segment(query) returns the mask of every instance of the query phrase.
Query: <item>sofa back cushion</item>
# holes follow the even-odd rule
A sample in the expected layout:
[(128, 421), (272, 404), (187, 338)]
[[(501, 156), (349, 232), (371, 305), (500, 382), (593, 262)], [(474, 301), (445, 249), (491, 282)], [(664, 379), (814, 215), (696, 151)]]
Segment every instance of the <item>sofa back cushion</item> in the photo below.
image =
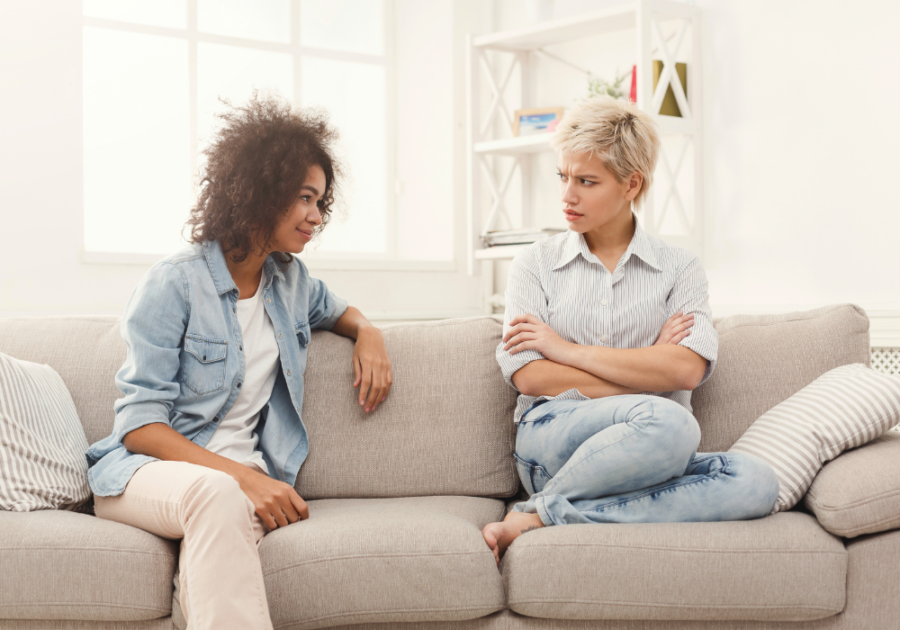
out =
[(22, 360), (49, 365), (59, 374), (70, 393), (89, 444), (93, 443), (111, 433), (115, 416), (113, 406), (115, 400), (123, 395), (114, 383), (114, 376), (125, 360), (126, 347), (119, 334), (119, 317), (68, 316), (64, 317), (26, 317), (0, 318), (0, 352)]
[(850, 363), (870, 364), (869, 323), (865, 312), (855, 305), (845, 304), (825, 307), (809, 311), (775, 315), (737, 315), (717, 320), (715, 324), (720, 336), (717, 367), (711, 378), (692, 394), (692, 405), (701, 429), (700, 452), (727, 451), (757, 418), (833, 368)]
[(512, 421), (516, 398), (515, 391), (506, 385), (493, 354), (501, 338), (502, 325), (490, 316), (384, 326), (383, 331), (393, 370), (393, 388), (384, 402), (373, 412), (365, 414), (358, 402), (358, 390), (353, 388), (352, 341), (327, 332), (313, 332), (305, 376), (304, 422), (310, 439), (310, 453), (298, 476), (296, 487), (303, 498), (388, 497), (437, 495), (510, 496), (518, 490), (518, 479), (514, 465), (515, 428)]

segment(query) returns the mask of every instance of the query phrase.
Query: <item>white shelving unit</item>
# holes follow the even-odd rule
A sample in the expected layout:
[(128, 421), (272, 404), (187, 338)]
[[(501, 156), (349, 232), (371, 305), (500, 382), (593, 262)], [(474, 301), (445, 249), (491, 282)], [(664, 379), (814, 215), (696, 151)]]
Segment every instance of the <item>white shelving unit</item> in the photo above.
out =
[[(468, 155), (467, 180), (468, 272), (474, 276), (493, 261), (512, 258), (526, 246), (484, 247), (482, 235), (494, 229), (502, 215), (507, 217), (505, 198), (517, 169), (521, 176), (521, 224), (512, 227), (545, 227), (532, 225), (531, 164), (533, 155), (550, 150), (550, 134), (512, 137), (513, 110), (533, 106), (530, 96), (535, 55), (541, 54), (544, 47), (628, 29), (635, 30), (635, 60), (637, 68), (637, 107), (651, 114), (658, 123), (663, 136), (682, 136), (681, 148), (674, 156), (662, 150), (650, 195), (662, 196), (660, 205), (649, 198), (642, 212), (642, 224), (649, 233), (658, 235), (667, 212), (676, 212), (684, 228), (681, 235), (665, 235), (665, 241), (702, 253), (702, 81), (700, 9), (673, 0), (638, 0), (609, 9), (541, 23), (527, 28), (467, 38)], [(676, 182), (689, 147), (693, 147), (692, 207), (687, 207)], [(687, 92), (674, 71), (682, 46), (689, 41), (691, 47)], [(670, 84), (682, 115), (678, 117), (658, 115)], [(493, 268), (486, 267), (485, 310), (503, 302), (493, 295)], [(513, 56), (501, 77), (497, 75), (488, 51)], [(491, 137), (498, 115), (509, 127), (508, 137)], [(507, 87), (515, 71), (520, 76), (518, 93), (508, 102)], [(483, 112), (480, 87), (485, 79), (490, 90), (490, 106)], [(653, 87), (653, 59), (661, 59), (664, 65), (655, 91)], [(499, 176), (499, 158), (514, 158), (512, 166)], [(487, 191), (493, 200), (489, 208), (482, 207), (481, 201)]]

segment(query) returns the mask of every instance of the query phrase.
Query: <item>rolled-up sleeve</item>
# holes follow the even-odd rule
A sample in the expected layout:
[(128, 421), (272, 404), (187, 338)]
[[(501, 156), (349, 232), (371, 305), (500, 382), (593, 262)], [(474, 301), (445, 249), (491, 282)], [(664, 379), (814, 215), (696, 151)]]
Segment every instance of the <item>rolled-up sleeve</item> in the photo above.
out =
[(120, 444), (126, 434), (147, 424), (162, 423), (171, 426), (170, 417), (174, 403), (180, 391), (178, 376), (182, 343), (186, 328), (188, 311), (187, 283), (180, 270), (170, 263), (160, 263), (149, 270), (133, 293), (127, 305), (120, 325), (122, 337), (126, 345), (126, 359), (115, 378), (116, 385), (125, 395), (114, 403), (115, 417), (113, 436)]
[(347, 301), (330, 291), (323, 281), (313, 278), (309, 278), (309, 309), (308, 314), (310, 328), (315, 329), (332, 330), (335, 324), (347, 309), (348, 305)]
[[(520, 315), (532, 315), (543, 322), (548, 322), (548, 304), (546, 295), (540, 281), (535, 247), (530, 247), (518, 255), (512, 262), (508, 276), (505, 297), (506, 304), (503, 331), (504, 336), (510, 327), (510, 321)], [(534, 350), (526, 350), (513, 354), (504, 349), (505, 344), (501, 341), (496, 350), (496, 357), (506, 382), (515, 389), (512, 377), (517, 371), (532, 361), (546, 358), (541, 352)]]
[(690, 333), (678, 344), (690, 349), (708, 361), (701, 384), (707, 380), (713, 372), (717, 361), (718, 341), (718, 333), (713, 325), (711, 311), (708, 298), (708, 283), (705, 272), (698, 258), (692, 254), (688, 254), (684, 263), (676, 273), (675, 283), (667, 301), (667, 318), (678, 312), (694, 315), (694, 323)]

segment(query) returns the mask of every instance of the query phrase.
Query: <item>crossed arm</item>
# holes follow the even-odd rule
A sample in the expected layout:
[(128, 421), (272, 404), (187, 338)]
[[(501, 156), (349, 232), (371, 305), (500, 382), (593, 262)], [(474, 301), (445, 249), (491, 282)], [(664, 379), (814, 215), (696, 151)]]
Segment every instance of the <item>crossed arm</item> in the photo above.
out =
[(548, 325), (532, 315), (520, 315), (510, 321), (510, 327), (503, 339), (504, 349), (513, 354), (526, 350), (536, 350), (546, 358), (529, 362), (513, 374), (512, 381), (521, 393), (532, 396), (555, 396), (574, 387), (589, 398), (596, 398), (649, 391), (659, 392), (681, 390), (692, 390), (701, 382), (707, 366), (707, 360), (688, 348), (677, 345), (690, 331), (692, 316), (679, 313), (668, 320), (655, 344), (646, 348), (622, 349), (578, 345), (564, 340)]

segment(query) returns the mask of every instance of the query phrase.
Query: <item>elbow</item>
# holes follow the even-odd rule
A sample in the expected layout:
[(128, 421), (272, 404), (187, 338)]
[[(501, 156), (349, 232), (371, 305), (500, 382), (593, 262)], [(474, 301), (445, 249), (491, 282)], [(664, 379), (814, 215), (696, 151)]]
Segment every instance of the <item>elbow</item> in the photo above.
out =
[(535, 393), (535, 385), (532, 378), (530, 378), (528, 374), (525, 374), (523, 369), (521, 369), (512, 376), (512, 381), (519, 393), (528, 396), (539, 396), (540, 394)]
[(707, 361), (705, 359), (700, 363), (694, 363), (688, 366), (682, 371), (679, 385), (679, 389), (687, 391), (692, 391), (700, 385), (706, 372)]

